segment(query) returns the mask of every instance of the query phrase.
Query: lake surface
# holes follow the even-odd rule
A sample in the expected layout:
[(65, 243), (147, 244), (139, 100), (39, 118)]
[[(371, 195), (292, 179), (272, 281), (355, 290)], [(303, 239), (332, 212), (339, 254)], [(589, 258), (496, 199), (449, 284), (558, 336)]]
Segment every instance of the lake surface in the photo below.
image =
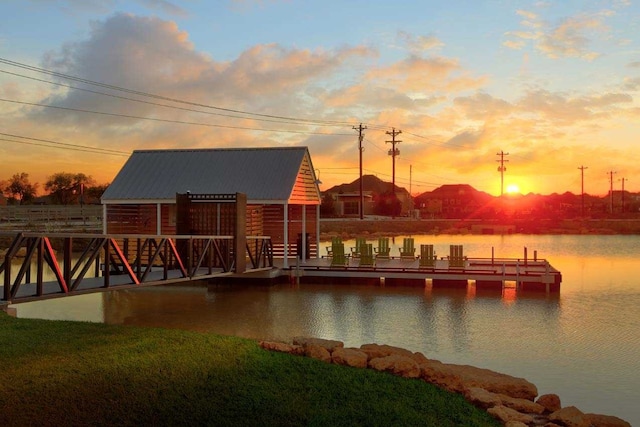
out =
[[(560, 294), (521, 295), (513, 289), (486, 294), (470, 286), (467, 291), (408, 287), (301, 284), (297, 285), (213, 287), (187, 286), (166, 286), (79, 296), (17, 305), (18, 317), (78, 320), (145, 326), (181, 328), (261, 339), (290, 340), (292, 336), (302, 335), (341, 340), (349, 347), (374, 342), (407, 348), (443, 362), (474, 365), (525, 378), (537, 385), (540, 394), (557, 393), (565, 406), (574, 405), (583, 411), (614, 415), (640, 426), (640, 299), (640, 236), (546, 236), (530, 235), (492, 236), (413, 236), (417, 243), (432, 243), (439, 255), (447, 255), (449, 244), (463, 244), (465, 256), (490, 258), (492, 247), (496, 257), (522, 257), (525, 246), (531, 258), (536, 250), (539, 258), (545, 258), (564, 275)], [(397, 254), (397, 244), (403, 241), (398, 236), (391, 254)]]

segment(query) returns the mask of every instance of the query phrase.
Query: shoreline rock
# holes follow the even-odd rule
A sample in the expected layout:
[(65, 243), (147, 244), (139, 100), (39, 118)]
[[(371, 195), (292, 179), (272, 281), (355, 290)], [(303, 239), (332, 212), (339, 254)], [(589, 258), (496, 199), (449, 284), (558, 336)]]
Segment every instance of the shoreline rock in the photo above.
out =
[(552, 394), (546, 394), (538, 397), (537, 386), (524, 379), (473, 366), (448, 364), (428, 358), (421, 353), (414, 353), (406, 349), (387, 345), (373, 344), (365, 344), (358, 348), (344, 348), (344, 343), (339, 341), (305, 337), (294, 337), (292, 344), (278, 342), (260, 341), (259, 346), (265, 350), (283, 352), (295, 355), (302, 355), (331, 363), (359, 368), (368, 368), (407, 378), (423, 380), (451, 392), (463, 395), (467, 401), (490, 414), (506, 426), (513, 427), (523, 426), (570, 427), (631, 427), (630, 423), (614, 416), (595, 414), (586, 414), (572, 406), (562, 408), (559, 396)]

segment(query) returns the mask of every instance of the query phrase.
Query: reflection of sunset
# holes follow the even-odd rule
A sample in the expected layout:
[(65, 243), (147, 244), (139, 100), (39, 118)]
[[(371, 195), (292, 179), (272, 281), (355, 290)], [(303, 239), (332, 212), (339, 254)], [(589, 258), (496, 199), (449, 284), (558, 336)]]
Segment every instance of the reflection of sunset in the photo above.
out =
[(502, 303), (505, 305), (511, 305), (516, 301), (517, 297), (517, 292), (515, 287), (506, 287), (506, 285), (503, 289), (502, 296)]

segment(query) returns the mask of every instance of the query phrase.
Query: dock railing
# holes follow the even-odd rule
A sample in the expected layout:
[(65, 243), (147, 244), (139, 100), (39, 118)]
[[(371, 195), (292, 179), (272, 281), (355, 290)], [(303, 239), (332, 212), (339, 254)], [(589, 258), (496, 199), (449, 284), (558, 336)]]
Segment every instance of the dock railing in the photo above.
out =
[[(0, 300), (13, 301), (26, 297), (33, 299), (53, 294), (67, 294), (93, 291), (120, 286), (136, 286), (142, 284), (157, 284), (168, 281), (197, 280), (234, 272), (234, 236), (136, 235), (113, 235), (74, 233), (40, 233), (23, 232), (15, 234), (0, 232), (0, 237), (8, 247), (0, 253), (0, 278), (4, 288)], [(270, 236), (248, 236), (245, 256), (249, 258), (252, 269), (273, 267), (273, 254)], [(91, 279), (95, 285), (88, 291), (86, 279)], [(54, 277), (45, 281), (46, 275)]]

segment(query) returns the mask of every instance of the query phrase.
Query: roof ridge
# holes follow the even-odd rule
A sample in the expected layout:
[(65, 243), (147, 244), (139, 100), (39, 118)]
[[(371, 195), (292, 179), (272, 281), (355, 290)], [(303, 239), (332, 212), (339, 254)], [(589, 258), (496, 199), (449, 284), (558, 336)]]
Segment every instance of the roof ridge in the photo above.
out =
[(219, 148), (183, 148), (155, 149), (150, 149), (134, 150), (133, 153), (147, 153), (170, 152), (192, 152), (215, 151), (259, 151), (274, 150), (272, 151), (281, 150), (308, 150), (308, 146), (294, 146), (290, 147), (247, 147), (233, 148), (229, 147)]

